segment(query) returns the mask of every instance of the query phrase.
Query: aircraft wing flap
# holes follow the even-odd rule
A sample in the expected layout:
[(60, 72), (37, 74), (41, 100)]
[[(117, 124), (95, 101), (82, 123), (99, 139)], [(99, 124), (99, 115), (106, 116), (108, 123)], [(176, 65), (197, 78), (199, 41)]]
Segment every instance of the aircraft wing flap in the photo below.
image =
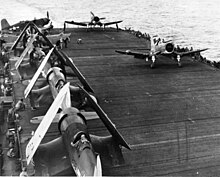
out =
[(65, 23), (70, 24), (82, 26), (86, 26), (90, 23), (83, 22), (80, 22), (70, 21), (65, 21)]
[(114, 51), (120, 54), (131, 55), (135, 57), (136, 58), (140, 59), (144, 59), (150, 56), (150, 52), (146, 53), (139, 52), (127, 50), (125, 51), (120, 50), (116, 50)]
[(103, 23), (104, 26), (112, 25), (113, 24), (117, 24), (122, 22), (122, 20), (118, 21), (110, 22)]

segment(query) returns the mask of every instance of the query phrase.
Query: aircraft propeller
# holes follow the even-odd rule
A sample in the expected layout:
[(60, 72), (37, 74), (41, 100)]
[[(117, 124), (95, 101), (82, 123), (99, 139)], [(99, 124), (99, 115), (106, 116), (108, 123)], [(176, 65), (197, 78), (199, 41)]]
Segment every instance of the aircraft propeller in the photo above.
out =
[(92, 11), (90, 11), (90, 12), (92, 16), (92, 21), (93, 21), (97, 22), (96, 23), (101, 21), (99, 20), (103, 20), (107, 18), (104, 17), (101, 17), (101, 18), (97, 16), (96, 17)]
[(49, 12), (47, 10), (47, 17), (49, 20)]
[(63, 32), (65, 32), (66, 28), (66, 23), (64, 22)]
[(95, 17), (94, 13), (91, 11), (90, 10), (90, 14), (94, 17)]

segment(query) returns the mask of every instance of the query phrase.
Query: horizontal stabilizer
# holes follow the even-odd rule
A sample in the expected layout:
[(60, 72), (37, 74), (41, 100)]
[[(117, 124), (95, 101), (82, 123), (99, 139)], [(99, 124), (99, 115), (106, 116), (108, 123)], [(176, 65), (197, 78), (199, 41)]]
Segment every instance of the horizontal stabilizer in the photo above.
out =
[[(92, 120), (99, 119), (99, 117), (96, 112), (81, 112), (81, 114), (85, 117), (87, 121)], [(42, 120), (44, 117), (45, 116), (36, 116), (38, 117), (34, 117), (29, 121), (34, 124), (39, 124)], [(59, 122), (60, 114), (58, 114), (60, 113), (56, 114), (55, 118), (54, 118), (52, 123), (57, 123)]]

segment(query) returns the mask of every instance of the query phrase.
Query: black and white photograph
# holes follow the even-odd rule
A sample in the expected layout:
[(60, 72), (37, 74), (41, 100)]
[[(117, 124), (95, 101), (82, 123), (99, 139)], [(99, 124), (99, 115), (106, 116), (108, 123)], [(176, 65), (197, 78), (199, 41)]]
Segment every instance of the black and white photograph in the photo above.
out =
[(220, 0), (172, 0), (168, 1), (162, 0), (110, 0), (0, 0), (0, 18), (1, 22), (0, 35), (0, 176), (142, 176), (197, 177), (220, 176), (220, 31)]

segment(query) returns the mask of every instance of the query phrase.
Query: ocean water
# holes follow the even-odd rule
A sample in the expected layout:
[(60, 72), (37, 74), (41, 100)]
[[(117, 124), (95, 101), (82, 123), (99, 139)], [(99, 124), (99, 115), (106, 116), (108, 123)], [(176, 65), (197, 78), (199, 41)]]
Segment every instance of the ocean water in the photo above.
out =
[(163, 38), (169, 39), (173, 39), (176, 44), (182, 46), (193, 46), (195, 49), (200, 48), (209, 48), (209, 50), (203, 53), (203, 56), (210, 60), (220, 61), (220, 0), (172, 0), (168, 1), (164, 0), (114, 0), (44, 0), (0, 0), (0, 19), (5, 18), (8, 20), (9, 24), (12, 24), (22, 20), (31, 20), (35, 18), (39, 18), (46, 17), (46, 12), (49, 11), (50, 18), (51, 18), (55, 27), (63, 27), (63, 22), (66, 20), (83, 21), (89, 21), (91, 17), (90, 12), (91, 11), (96, 15), (100, 17), (105, 17), (106, 21), (119, 20), (124, 20), (119, 26), (121, 28), (129, 28), (143, 32), (149, 33), (151, 35), (159, 35)]

